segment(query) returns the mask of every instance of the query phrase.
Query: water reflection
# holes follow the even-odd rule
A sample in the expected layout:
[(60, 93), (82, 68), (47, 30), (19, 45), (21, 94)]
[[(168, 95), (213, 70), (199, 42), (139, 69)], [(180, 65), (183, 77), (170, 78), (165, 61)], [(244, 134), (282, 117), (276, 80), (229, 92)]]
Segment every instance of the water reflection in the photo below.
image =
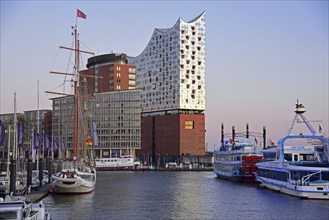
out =
[(48, 196), (44, 201), (49, 208), (54, 219), (176, 219), (319, 219), (329, 219), (329, 203), (325, 201), (315, 201), (303, 200), (271, 191), (257, 188), (253, 185), (234, 183), (216, 178), (212, 172), (134, 172), (130, 171), (120, 172), (108, 172), (98, 172), (98, 180), (94, 193), (77, 196), (64, 196), (56, 195)]

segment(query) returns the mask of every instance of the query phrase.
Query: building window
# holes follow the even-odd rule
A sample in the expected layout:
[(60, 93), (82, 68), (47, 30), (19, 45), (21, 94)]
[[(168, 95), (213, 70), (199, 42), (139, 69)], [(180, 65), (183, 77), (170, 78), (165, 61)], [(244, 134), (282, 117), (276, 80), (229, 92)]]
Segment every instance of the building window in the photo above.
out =
[(194, 129), (194, 121), (185, 121), (185, 129)]
[(134, 68), (129, 68), (129, 73), (135, 73), (136, 71), (136, 69)]

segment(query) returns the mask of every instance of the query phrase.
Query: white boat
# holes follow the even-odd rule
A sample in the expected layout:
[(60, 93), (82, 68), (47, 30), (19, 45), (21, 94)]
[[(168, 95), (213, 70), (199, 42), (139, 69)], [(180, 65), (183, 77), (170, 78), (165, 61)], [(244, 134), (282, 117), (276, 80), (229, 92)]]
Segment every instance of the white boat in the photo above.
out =
[[(276, 158), (272, 161), (257, 163), (258, 171), (256, 175), (256, 180), (260, 182), (264, 187), (297, 197), (308, 199), (320, 199), (329, 200), (329, 164), (328, 160), (329, 140), (321, 135), (317, 135), (311, 125), (303, 114), (305, 110), (303, 105), (297, 102), (296, 106), (295, 117), (289, 130), (288, 135), (279, 140), (276, 149)], [(298, 117), (301, 117), (310, 134), (308, 135), (301, 134), (295, 135), (291, 133), (297, 121)], [(288, 146), (284, 145), (287, 142), (297, 141), (298, 145)], [(300, 145), (301, 140), (309, 144), (307, 145)], [(291, 152), (291, 155), (285, 153), (286, 149)]]
[(255, 180), (254, 172), (256, 171), (256, 162), (259, 162), (262, 158), (261, 154), (255, 152), (254, 138), (240, 138), (234, 141), (234, 145), (232, 140), (226, 140), (222, 146), (220, 150), (214, 150), (214, 173), (220, 178), (235, 181), (254, 182)]
[(96, 166), (96, 170), (131, 170), (135, 168), (140, 165), (140, 162), (136, 161), (135, 161), (133, 157), (129, 155), (123, 155), (125, 156), (114, 158), (96, 158), (95, 161)]
[[(38, 188), (40, 187), (39, 170), (32, 170), (32, 181), (31, 188), (34, 189)], [(48, 170), (43, 170), (43, 178), (41, 186), (42, 184), (42, 186), (47, 184), (49, 183), (49, 179)], [(25, 182), (27, 182), (27, 171), (25, 171), (24, 170), (23, 175)]]
[(1, 172), (0, 175), (0, 192), (4, 192), (8, 190), (9, 192), (9, 182), (10, 184), (9, 175), (6, 173), (8, 172)]
[[(5, 172), (1, 172), (0, 175), (0, 192), (7, 193), (9, 193), (10, 183), (10, 173)], [(19, 172), (18, 172), (16, 176), (16, 184), (15, 188), (17, 193), (19, 194), (24, 193), (24, 192), (26, 189), (26, 180), (25, 182), (22, 176), (21, 176)]]
[[(52, 187), (50, 190), (51, 193), (62, 194), (80, 194), (89, 193), (93, 191), (96, 184), (96, 169), (92, 166), (91, 162), (86, 155), (79, 155), (79, 141), (85, 148), (85, 141), (79, 140), (79, 130), (83, 123), (79, 119), (79, 114), (83, 114), (83, 111), (79, 111), (79, 107), (83, 106), (82, 99), (80, 101), (81, 86), (77, 85), (81, 82), (79, 70), (79, 56), (80, 52), (79, 46), (79, 42), (77, 30), (77, 25), (74, 26), (72, 26), (73, 31), (74, 41), (75, 48), (71, 48), (69, 49), (75, 51), (75, 66), (74, 68), (75, 72), (73, 81), (74, 83), (74, 92), (73, 96), (74, 110), (74, 129), (73, 146), (74, 144), (73, 158), (67, 161), (63, 161), (62, 166), (62, 170), (56, 174), (52, 175)], [(48, 93), (63, 95), (69, 95), (61, 93), (49, 92)], [(68, 75), (73, 75), (71, 74), (62, 73)]]
[(63, 167), (61, 171), (57, 173), (52, 176), (53, 183), (52, 187), (50, 191), (51, 193), (62, 194), (80, 194), (89, 193), (93, 191), (96, 184), (96, 171), (94, 167), (84, 164), (81, 166), (78, 165), (77, 161), (63, 161), (62, 167)]
[(45, 205), (41, 202), (34, 204), (31, 202), (26, 200), (25, 197), (21, 196), (10, 196), (8, 195), (4, 198), (0, 197), (0, 219), (6, 219), (27, 220), (36, 220), (40, 219), (45, 220), (50, 220), (51, 218), (50, 213), (46, 210)]

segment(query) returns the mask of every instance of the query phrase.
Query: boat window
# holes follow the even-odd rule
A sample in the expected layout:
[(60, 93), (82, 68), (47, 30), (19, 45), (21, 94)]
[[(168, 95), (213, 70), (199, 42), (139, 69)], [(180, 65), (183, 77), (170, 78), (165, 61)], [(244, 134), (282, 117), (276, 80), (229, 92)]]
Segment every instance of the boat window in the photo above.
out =
[(298, 161), (298, 155), (296, 154), (294, 154), (294, 161)]
[(288, 161), (292, 161), (292, 154), (285, 154), (284, 157), (285, 160)]
[(312, 154), (304, 154), (303, 156), (303, 160), (306, 161), (314, 161), (314, 155)]
[(279, 160), (280, 158), (280, 151), (277, 151), (276, 156), (276, 160)]
[(313, 181), (318, 181), (320, 178), (320, 176), (318, 172), (317, 174), (315, 174), (310, 177), (310, 181), (312, 182)]
[(329, 172), (322, 172), (322, 180), (325, 181), (329, 181)]
[(303, 171), (299, 173), (299, 178), (302, 179), (302, 177), (308, 175), (309, 173), (305, 171)]
[(320, 154), (319, 152), (319, 156), (322, 162), (327, 162), (328, 160), (326, 156), (322, 151)]
[(298, 172), (296, 171), (292, 171), (291, 174), (291, 178), (294, 180), (298, 180), (299, 179)]
[(288, 182), (288, 173), (284, 173), (283, 177), (283, 181)]

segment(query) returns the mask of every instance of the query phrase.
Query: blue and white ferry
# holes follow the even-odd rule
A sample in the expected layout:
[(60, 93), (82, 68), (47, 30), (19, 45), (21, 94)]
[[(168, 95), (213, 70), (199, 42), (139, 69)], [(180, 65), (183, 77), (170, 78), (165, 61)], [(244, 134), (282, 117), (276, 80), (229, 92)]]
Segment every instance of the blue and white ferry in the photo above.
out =
[[(257, 163), (258, 171), (256, 175), (256, 179), (264, 187), (297, 197), (308, 199), (318, 199), (329, 200), (329, 164), (328, 160), (329, 144), (329, 140), (322, 135), (316, 133), (315, 131), (304, 115), (305, 111), (304, 106), (297, 101), (296, 108), (296, 114), (288, 133), (288, 135), (279, 140), (277, 144), (275, 160), (271, 161)], [(292, 134), (292, 131), (297, 122), (305, 125), (310, 133), (311, 134), (305, 135), (301, 133), (297, 134)], [(297, 142), (298, 144), (289, 146), (285, 143)], [(303, 121), (298, 121), (299, 116)], [(306, 142), (306, 145), (299, 144)], [(285, 153), (289, 150), (290, 154)]]

